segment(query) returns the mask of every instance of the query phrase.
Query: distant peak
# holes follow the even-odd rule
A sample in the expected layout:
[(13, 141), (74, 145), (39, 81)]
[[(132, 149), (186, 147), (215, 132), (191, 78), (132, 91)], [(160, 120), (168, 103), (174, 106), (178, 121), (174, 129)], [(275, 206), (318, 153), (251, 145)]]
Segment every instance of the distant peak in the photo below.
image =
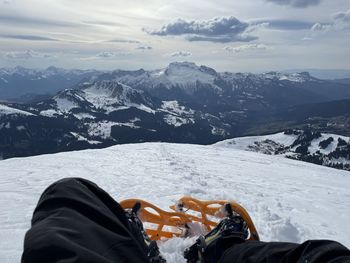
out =
[(54, 66), (50, 66), (45, 70), (50, 71), (56, 71), (60, 69)]
[(189, 62), (186, 61), (182, 62), (171, 62), (168, 66), (167, 68), (170, 69), (182, 68), (199, 69), (199, 67), (193, 62)]
[(203, 65), (199, 66), (193, 62), (189, 62), (185, 61), (183, 62), (171, 62), (167, 68), (166, 69), (166, 73), (168, 74), (178, 69), (183, 70), (200, 71), (206, 74), (212, 75), (216, 75), (217, 73), (215, 70), (209, 67)]

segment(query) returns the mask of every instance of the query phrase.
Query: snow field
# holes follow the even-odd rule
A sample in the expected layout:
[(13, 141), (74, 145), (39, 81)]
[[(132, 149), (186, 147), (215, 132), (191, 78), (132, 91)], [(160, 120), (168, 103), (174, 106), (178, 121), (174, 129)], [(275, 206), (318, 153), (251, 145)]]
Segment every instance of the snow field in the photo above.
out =
[[(151, 202), (165, 210), (185, 194), (201, 199), (220, 199), (235, 200), (245, 207), (251, 216), (263, 241), (282, 241), (301, 242), (307, 239), (332, 239), (340, 242), (349, 247), (350, 228), (347, 227), (350, 216), (348, 206), (350, 199), (350, 172), (343, 171), (287, 159), (277, 156), (272, 156), (222, 147), (159, 143), (136, 144), (120, 145), (98, 150), (88, 150), (5, 160), (0, 162), (0, 262), (9, 263), (20, 262), (24, 235), (30, 225), (32, 213), (41, 194), (47, 186), (59, 179), (66, 177), (82, 177), (95, 182), (117, 200), (129, 198), (140, 198)], [(183, 249), (193, 243), (194, 239), (182, 239), (176, 238), (160, 244), (161, 250), (169, 262), (185, 262), (182, 256)]]

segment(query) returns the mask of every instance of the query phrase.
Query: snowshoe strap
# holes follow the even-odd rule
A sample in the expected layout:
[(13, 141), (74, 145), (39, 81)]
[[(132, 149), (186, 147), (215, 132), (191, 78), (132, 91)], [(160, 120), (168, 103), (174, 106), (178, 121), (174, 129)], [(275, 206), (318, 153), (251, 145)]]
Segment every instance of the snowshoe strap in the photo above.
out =
[(133, 209), (137, 210), (138, 215), (144, 226), (145, 231), (151, 240), (158, 240), (162, 238), (171, 238), (175, 236), (181, 237), (185, 236), (188, 232), (187, 223), (190, 223), (191, 221), (186, 214), (178, 212), (169, 212), (165, 211), (150, 203), (143, 200), (137, 199), (128, 199), (120, 202), (120, 204), (124, 210)]
[[(242, 206), (235, 202), (231, 201), (224, 200), (204, 201), (196, 199), (191, 197), (185, 196), (178, 201), (176, 205), (170, 206), (170, 208), (177, 212), (179, 207), (182, 209), (178, 212), (185, 214), (192, 222), (197, 222), (201, 223), (206, 227), (207, 231), (210, 231), (217, 226), (218, 223), (212, 220), (213, 217), (219, 219), (224, 217), (238, 215), (246, 222), (249, 230), (249, 240), (254, 240), (258, 241), (259, 237), (258, 233), (252, 220), (248, 213)], [(224, 213), (220, 210), (224, 207)]]

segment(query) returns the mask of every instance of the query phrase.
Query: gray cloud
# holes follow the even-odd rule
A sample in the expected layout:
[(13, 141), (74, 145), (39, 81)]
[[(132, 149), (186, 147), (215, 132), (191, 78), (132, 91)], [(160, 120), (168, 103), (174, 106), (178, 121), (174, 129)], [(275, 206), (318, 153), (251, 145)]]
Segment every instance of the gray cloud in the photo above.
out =
[(322, 0), (266, 0), (266, 1), (281, 5), (286, 5), (298, 8), (305, 8), (309, 6), (314, 6), (320, 4)]
[(101, 52), (95, 55), (97, 56), (94, 57), (99, 58), (111, 58), (115, 57), (128, 55), (130, 54), (129, 52), (121, 51), (115, 51), (113, 52), (107, 51), (103, 52)]
[(187, 40), (192, 41), (200, 41), (223, 42), (233, 42), (240, 41), (244, 42), (251, 41), (258, 38), (256, 37), (247, 35), (246, 32), (250, 24), (240, 21), (236, 18), (231, 16), (232, 17), (220, 17), (208, 20), (196, 21), (194, 20), (188, 21), (181, 19), (176, 20), (176, 21), (163, 26), (161, 29), (152, 31), (145, 30), (148, 34), (162, 36), (185, 36)]
[(125, 43), (136, 44), (140, 44), (141, 42), (136, 40), (132, 40), (120, 39), (112, 39), (114, 40), (110, 40), (106, 42), (117, 43)]
[(136, 44), (140, 44), (141, 42), (137, 40), (133, 40), (125, 39), (116, 38), (116, 39), (109, 40), (106, 42), (119, 43), (127, 43)]
[(266, 50), (268, 47), (264, 44), (246, 44), (248, 45), (243, 45), (235, 47), (229, 46), (227, 46), (223, 49), (225, 50), (232, 53), (239, 53), (247, 51), (260, 50)]
[(343, 21), (350, 22), (350, 8), (348, 11), (344, 12), (340, 12), (336, 13), (333, 15), (333, 19), (337, 21)]
[(144, 45), (136, 47), (136, 49), (144, 51), (148, 50), (152, 50), (153, 48), (151, 46)]
[(345, 12), (340, 12), (333, 14), (332, 18), (333, 18), (335, 26), (339, 29), (349, 29), (350, 27), (350, 9)]
[(16, 51), (8, 52), (4, 53), (4, 57), (8, 59), (26, 60), (34, 58), (52, 58), (56, 56), (50, 54), (38, 52), (31, 50), (27, 50), (25, 51)]
[(1, 14), (0, 17), (0, 23), (3, 24), (8, 24), (12, 26), (14, 25), (18, 25), (22, 26), (22, 25), (26, 26), (30, 25), (31, 26), (36, 26), (41, 27), (45, 26), (60, 27), (75, 27), (82, 26), (82, 24), (73, 23), (69, 22), (62, 21), (50, 20), (37, 18), (18, 16)]
[(350, 29), (350, 9), (345, 12), (339, 12), (332, 15), (332, 20), (334, 20), (330, 23), (316, 23), (311, 27), (311, 31), (316, 32), (338, 31), (346, 30)]
[(117, 27), (121, 26), (125, 26), (124, 24), (120, 23), (113, 22), (109, 21), (90, 20), (84, 20), (86, 21), (81, 21), (84, 23), (89, 25), (106, 26), (114, 26), (112, 27), (119, 26)]
[(173, 53), (169, 56), (174, 57), (187, 57), (192, 55), (192, 53), (188, 51), (178, 51)]
[(2, 34), (4, 35), (0, 35), (1, 38), (12, 39), (22, 40), (37, 41), (59, 41), (59, 40), (52, 38), (39, 36), (33, 35), (12, 35)]

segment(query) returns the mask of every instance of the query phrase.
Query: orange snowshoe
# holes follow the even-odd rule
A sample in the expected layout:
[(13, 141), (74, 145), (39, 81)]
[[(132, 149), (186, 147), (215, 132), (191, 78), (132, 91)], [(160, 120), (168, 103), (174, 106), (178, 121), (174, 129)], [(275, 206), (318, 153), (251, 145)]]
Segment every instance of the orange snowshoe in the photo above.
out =
[(141, 206), (138, 212), (138, 215), (143, 224), (144, 229), (151, 240), (169, 239), (175, 237), (185, 237), (197, 234), (190, 231), (194, 225), (194, 224), (201, 225), (205, 232), (209, 232), (219, 223), (221, 219), (227, 216), (224, 209), (226, 204), (230, 204), (233, 212), (243, 218), (247, 225), (249, 233), (248, 240), (259, 240), (259, 236), (252, 220), (248, 213), (242, 206), (235, 202), (223, 200), (203, 201), (190, 197), (184, 196), (175, 205), (169, 206), (174, 212), (165, 211), (146, 201), (138, 199), (128, 199), (120, 202), (121, 206), (126, 210), (134, 209), (133, 208), (138, 202)]

